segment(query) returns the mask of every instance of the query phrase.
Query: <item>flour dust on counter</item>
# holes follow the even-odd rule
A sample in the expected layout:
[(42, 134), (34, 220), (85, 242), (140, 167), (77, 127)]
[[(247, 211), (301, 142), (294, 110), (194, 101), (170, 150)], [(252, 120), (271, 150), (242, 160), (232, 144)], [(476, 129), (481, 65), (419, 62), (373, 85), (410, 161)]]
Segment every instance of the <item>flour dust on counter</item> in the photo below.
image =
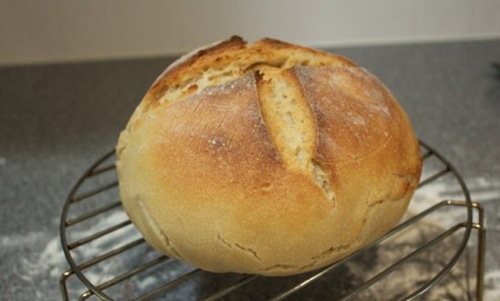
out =
[[(486, 244), (498, 244), (500, 235), (500, 186), (500, 178), (473, 177), (464, 179), (471, 196), (472, 202), (479, 202), (484, 208), (485, 227), (487, 231)], [(464, 196), (457, 182), (447, 177), (433, 182), (417, 190), (411, 203), (408, 212), (409, 217), (443, 200), (464, 200)], [(485, 255), (484, 296), (485, 301), (500, 300), (500, 245), (488, 247)], [(477, 246), (477, 242), (475, 230), (473, 230), (468, 244), (468, 248), (462, 257), (467, 257), (465, 264), (461, 261), (449, 272), (457, 280), (462, 273), (462, 279), (468, 280), (469, 284), (461, 284), (456, 287), (469, 286), (473, 288), (475, 284), (475, 262)], [(459, 208), (451, 208), (445, 214), (435, 215), (430, 215), (426, 225), (443, 229), (448, 229), (464, 219), (464, 210)], [(446, 286), (438, 285), (437, 289), (431, 290), (431, 294), (441, 294), (456, 295), (456, 300), (468, 300), (465, 295), (460, 294), (460, 289), (447, 290)], [(422, 180), (438, 171), (423, 171)], [(446, 254), (447, 249), (441, 250)], [(496, 239), (489, 239), (489, 237), (496, 237)], [(447, 282), (446, 278), (442, 281)]]
[[(24, 295), (23, 300), (58, 300), (61, 298), (57, 290), (51, 289), (57, 285), (60, 275), (67, 267), (61, 246), (59, 236), (55, 236), (46, 232), (32, 232), (24, 235), (16, 234), (0, 236), (0, 255), (3, 253), (7, 254), (7, 258), (14, 258), (15, 263), (10, 262), (9, 265), (14, 268), (9, 274), (11, 278), (11, 283), (21, 283), (24, 287), (23, 291), (31, 293)], [(0, 296), (9, 296), (20, 288), (8, 285)]]

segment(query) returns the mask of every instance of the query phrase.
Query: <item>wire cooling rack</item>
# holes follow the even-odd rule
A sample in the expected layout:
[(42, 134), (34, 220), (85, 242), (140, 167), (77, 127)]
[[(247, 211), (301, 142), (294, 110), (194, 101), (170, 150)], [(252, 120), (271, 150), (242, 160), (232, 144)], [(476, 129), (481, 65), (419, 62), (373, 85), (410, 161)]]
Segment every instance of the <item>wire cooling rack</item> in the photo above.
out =
[[(320, 270), (290, 277), (269, 277), (228, 273), (216, 274), (197, 269), (177, 260), (161, 255), (148, 246), (125, 214), (118, 197), (113, 151), (109, 152), (91, 166), (80, 178), (70, 192), (63, 208), (60, 226), (62, 247), (70, 268), (60, 276), (60, 287), (63, 300), (241, 300), (394, 300), (439, 299), (452, 291), (459, 291), (464, 300), (482, 300), (486, 233), (481, 205), (471, 201), (469, 192), (462, 178), (453, 166), (436, 151), (421, 141), (424, 163), (424, 173), (416, 194), (430, 184), (446, 181), (448, 190), (455, 191), (451, 194), (460, 198), (437, 200), (432, 204), (414, 198), (411, 205), (416, 204), (416, 212), (405, 217), (400, 224), (378, 240), (338, 262)], [(477, 236), (471, 236), (472, 231), (476, 231)], [(439, 292), (431, 298), (433, 291)], [(440, 289), (444, 282), (445, 289)]]

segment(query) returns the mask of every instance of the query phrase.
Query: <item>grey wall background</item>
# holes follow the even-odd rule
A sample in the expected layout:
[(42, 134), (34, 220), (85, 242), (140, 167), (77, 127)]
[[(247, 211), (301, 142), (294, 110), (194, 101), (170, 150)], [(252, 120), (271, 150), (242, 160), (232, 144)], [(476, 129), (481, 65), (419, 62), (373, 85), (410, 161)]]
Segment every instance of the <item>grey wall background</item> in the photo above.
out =
[(341, 1), (315, 0), (310, 1), (292, 0), (257, 1), (229, 0), (197, 1), (193, 0), (149, 0), (145, 1), (123, 0), (82, 0), (78, 1), (58, 0), (0, 0), (0, 65), (4, 65), (154, 56), (177, 55), (198, 46), (237, 34), (251, 41), (262, 37), (268, 36), (302, 44), (325, 47), (397, 43), (480, 39), (500, 37), (500, 1), (492, 0), (471, 1), (467, 0), (381, 0), (377, 1), (363, 0)]

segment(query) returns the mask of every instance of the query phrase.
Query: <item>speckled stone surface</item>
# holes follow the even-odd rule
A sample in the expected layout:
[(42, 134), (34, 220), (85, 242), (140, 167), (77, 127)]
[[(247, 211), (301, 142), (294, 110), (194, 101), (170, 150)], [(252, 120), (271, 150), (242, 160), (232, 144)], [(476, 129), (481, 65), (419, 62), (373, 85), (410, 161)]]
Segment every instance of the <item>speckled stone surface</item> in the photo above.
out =
[[(103, 154), (114, 147), (118, 134), (149, 85), (173, 58), (151, 59), (12, 67), (0, 68), (0, 300), (61, 300), (58, 285), (59, 276), (67, 267), (58, 240), (59, 221), (62, 207), (69, 190), (86, 168)], [(500, 62), (500, 40), (449, 43), (341, 48), (329, 50), (348, 57), (377, 75), (394, 93), (411, 118), (418, 137), (437, 149), (454, 164), (471, 187), (473, 197), (485, 205), (488, 231), (486, 285), (490, 299), (500, 287), (500, 164), (500, 75), (492, 66), (493, 61)], [(323, 293), (330, 282), (325, 281), (320, 285), (310, 288), (307, 295), (296, 299), (327, 298)], [(456, 295), (451, 300), (468, 300), (461, 290), (450, 288)], [(341, 286), (335, 279), (350, 281), (340, 270), (330, 280)], [(217, 276), (206, 279), (204, 286), (209, 288), (217, 282)], [(191, 295), (181, 290), (175, 297), (179, 300), (189, 299)]]

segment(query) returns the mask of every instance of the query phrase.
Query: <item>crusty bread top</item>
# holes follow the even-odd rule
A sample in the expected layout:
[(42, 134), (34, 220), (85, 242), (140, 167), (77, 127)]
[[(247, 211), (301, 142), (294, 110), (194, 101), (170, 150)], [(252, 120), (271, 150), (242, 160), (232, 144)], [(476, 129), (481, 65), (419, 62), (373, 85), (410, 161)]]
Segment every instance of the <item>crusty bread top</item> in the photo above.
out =
[(308, 48), (290, 44), (269, 38), (263, 39), (250, 46), (241, 38), (237, 36), (233, 37), (216, 45), (193, 52), (184, 57), (170, 67), (166, 71), (155, 83), (146, 96), (147, 100), (173, 101), (202, 89), (203, 87), (215, 85), (235, 79), (251, 70), (255, 70), (264, 65), (270, 66), (282, 69), (287, 69), (296, 65), (313, 66), (346, 66), (354, 64), (344, 58)]
[(166, 253), (211, 271), (231, 271), (272, 275), (292, 274), (313, 269), (336, 260), (378, 237), (395, 224), (403, 214), (419, 179), (421, 168), (420, 149), (407, 116), (388, 89), (374, 76), (345, 58), (324, 52), (265, 38), (250, 45), (237, 36), (233, 38), (191, 54), (169, 68), (154, 83), (132, 116), (117, 145), (120, 192), (125, 209), (150, 244)]

